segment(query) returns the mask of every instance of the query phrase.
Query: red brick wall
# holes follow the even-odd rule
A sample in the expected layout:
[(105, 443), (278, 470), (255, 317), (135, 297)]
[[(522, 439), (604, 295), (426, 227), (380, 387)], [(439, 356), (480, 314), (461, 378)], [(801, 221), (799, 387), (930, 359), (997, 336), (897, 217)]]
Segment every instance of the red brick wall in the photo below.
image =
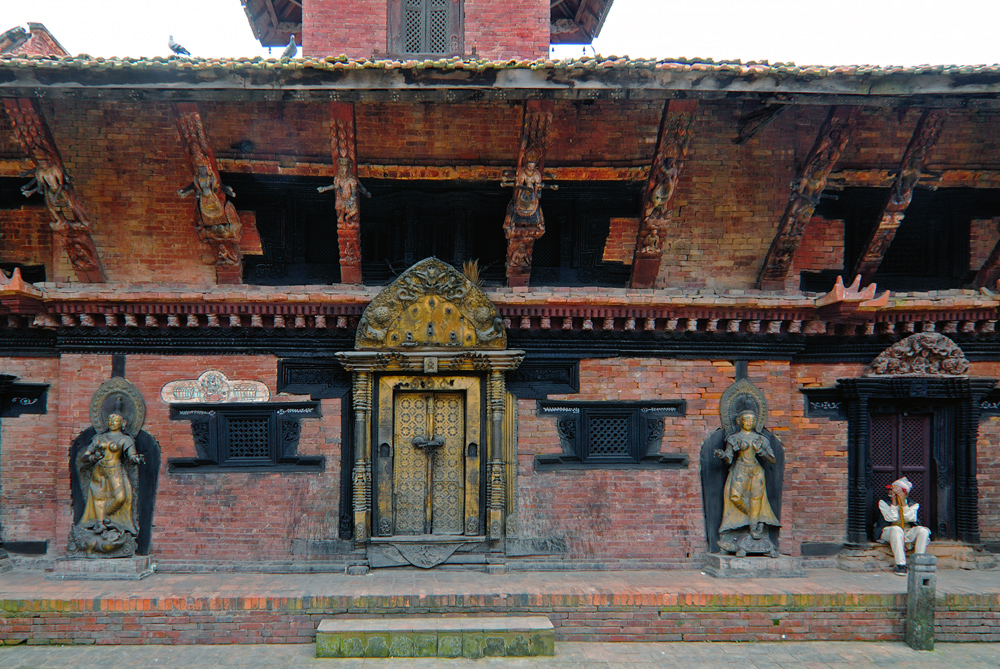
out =
[[(734, 367), (727, 361), (656, 359), (584, 360), (580, 370), (580, 394), (551, 398), (595, 401), (681, 399), (687, 402), (686, 417), (666, 421), (662, 451), (687, 453), (690, 465), (684, 470), (575, 470), (534, 472), (534, 455), (561, 451), (553, 417), (538, 417), (534, 400), (519, 402), (519, 517), (522, 537), (562, 537), (567, 541), (569, 559), (612, 566), (625, 559), (675, 566), (696, 564), (707, 549), (702, 509), (699, 458), (702, 442), (720, 426), (719, 403), (723, 391), (735, 380)], [(771, 407), (767, 426), (785, 447), (786, 457), (782, 511), (781, 552), (798, 555), (801, 541), (842, 542), (846, 534), (846, 505), (816, 503), (817, 497), (847, 499), (847, 422), (804, 418), (804, 397), (799, 389), (805, 385), (832, 386), (840, 378), (859, 375), (861, 365), (789, 365), (783, 362), (756, 362), (749, 365), (749, 377), (765, 394)]]
[[(549, 50), (549, 5), (547, 0), (510, 0), (500, 4), (483, 0), (464, 0), (464, 31), (465, 53), (472, 54), (474, 49), (478, 56), (493, 60), (546, 58)], [(362, 0), (348, 3), (341, 0), (321, 0), (309, 3), (303, 17), (303, 57), (318, 58), (345, 54), (353, 58), (385, 57), (387, 50), (388, 0)]]
[(34, 541), (55, 539), (54, 520), (60, 510), (55, 493), (58, 472), (67, 466), (69, 449), (61, 447), (58, 410), (60, 397), (59, 373), (60, 363), (59, 358), (4, 358), (3, 363), (4, 373), (17, 376), (20, 383), (50, 383), (47, 401), (48, 413), (4, 418), (0, 422), (0, 521), (4, 541)]
[(20, 209), (0, 211), (0, 261), (29, 264), (44, 264), (46, 268), (46, 278), (51, 280), (53, 258), (51, 221), (53, 217), (45, 206), (27, 206)]
[(375, 53), (385, 54), (387, 46), (387, 0), (358, 0), (351, 2), (340, 0), (319, 0), (309, 3), (303, 14), (302, 56), (310, 58), (319, 58), (344, 54), (354, 58), (371, 58)]
[[(183, 282), (189, 285), (215, 285), (214, 256), (210, 247), (199, 240), (194, 227), (194, 198), (178, 198), (176, 191), (191, 182), (191, 169), (180, 137), (172, 107), (167, 104), (143, 104), (120, 102), (75, 102), (56, 100), (42, 106), (66, 168), (91, 215), (93, 237), (110, 282)], [(54, 277), (58, 281), (74, 281), (75, 277), (64, 254), (58, 253)], [(213, 141), (212, 128), (207, 126), (209, 141)]]
[(1000, 229), (1000, 218), (993, 219), (981, 219), (970, 221), (970, 269), (977, 272), (989, 257), (998, 240), (998, 229)]
[(465, 52), (472, 53), (474, 49), (478, 55), (493, 60), (518, 59), (543, 59), (548, 56), (550, 35), (550, 13), (548, 0), (508, 0), (500, 4), (489, 0), (464, 0), (465, 16)]
[[(984, 542), (1000, 542), (1000, 417), (988, 417), (980, 420), (977, 447), (977, 480), (979, 491), (979, 518), (981, 538)], [(969, 375), (979, 377), (1000, 378), (1000, 362), (985, 363), (973, 362), (970, 366)]]
[(813, 217), (806, 225), (802, 242), (794, 258), (791, 275), (796, 276), (803, 271), (843, 270), (844, 256), (844, 222), (840, 220), (829, 220), (819, 217)]
[[(292, 539), (338, 539), (340, 467), (340, 400), (323, 400), (322, 418), (303, 419), (298, 453), (326, 456), (325, 470), (305, 473), (168, 473), (168, 459), (196, 457), (189, 421), (169, 421), (169, 405), (160, 399), (160, 388), (169, 381), (195, 378), (208, 369), (217, 369), (232, 379), (251, 379), (266, 382), (274, 393), (276, 362), (271, 356), (174, 356), (138, 355), (127, 357), (126, 375), (142, 393), (147, 403), (146, 431), (159, 441), (162, 457), (150, 552), (159, 559), (208, 560), (290, 560)], [(64, 554), (72, 516), (68, 459), (71, 442), (90, 425), (89, 405), (92, 394), (111, 374), (111, 357), (67, 354), (57, 359), (5, 360), (5, 371), (21, 376), (20, 381), (51, 383), (47, 415), (2, 419), (0, 520), (7, 540), (49, 540), (51, 554)]]

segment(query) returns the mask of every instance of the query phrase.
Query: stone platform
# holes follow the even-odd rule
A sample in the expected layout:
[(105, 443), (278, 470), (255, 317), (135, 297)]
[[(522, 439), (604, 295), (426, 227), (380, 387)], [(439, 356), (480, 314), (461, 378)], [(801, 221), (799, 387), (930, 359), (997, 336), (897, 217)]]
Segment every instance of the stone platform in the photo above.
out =
[(321, 622), (317, 631), (316, 657), (438, 657), (457, 658), (554, 656), (554, 627), (546, 616), (506, 617), (469, 617), (413, 616), (404, 615), (392, 618), (326, 619)]
[[(1000, 561), (998, 555), (964, 543), (945, 541), (931, 541), (927, 548), (927, 553), (938, 558), (938, 569), (991, 570), (1000, 569)], [(837, 557), (837, 567), (846, 571), (859, 572), (876, 572), (891, 569), (894, 564), (894, 558), (889, 544), (873, 543), (866, 548), (854, 549), (844, 548)], [(911, 555), (912, 551), (907, 550), (907, 556)]]
[(53, 580), (140, 580), (152, 575), (155, 569), (155, 565), (149, 556), (135, 556), (127, 558), (101, 559), (60, 559), (55, 561), (53, 571), (46, 573), (46, 578)]
[[(714, 579), (698, 570), (516, 572), (494, 575), (468, 571), (407, 568), (374, 570), (364, 577), (339, 574), (156, 573), (142, 581), (58, 581), (46, 579), (44, 571), (18, 568), (0, 575), (0, 639), (7, 643), (98, 644), (121, 643), (181, 644), (206, 643), (313, 643), (323, 619), (400, 618), (411, 615), (493, 617), (546, 616), (553, 624), (556, 641), (903, 641), (906, 606), (906, 580), (889, 572), (851, 573), (836, 569), (806, 569), (806, 577), (780, 578)], [(936, 641), (1000, 641), (1000, 570), (943, 570), (937, 573)]]
[(733, 555), (707, 553), (705, 557), (704, 573), (717, 578), (781, 578), (802, 577), (807, 576), (800, 559), (787, 556), (770, 557), (762, 556), (753, 556), (737, 557)]

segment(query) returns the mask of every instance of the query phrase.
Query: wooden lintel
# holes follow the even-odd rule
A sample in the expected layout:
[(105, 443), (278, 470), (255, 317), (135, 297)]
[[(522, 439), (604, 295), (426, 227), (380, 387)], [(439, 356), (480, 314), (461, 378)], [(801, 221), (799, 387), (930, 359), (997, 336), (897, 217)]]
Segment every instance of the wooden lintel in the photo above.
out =
[(851, 106), (834, 106), (829, 112), (818, 132), (814, 143), (798, 176), (791, 186), (791, 195), (756, 280), (755, 287), (770, 290), (782, 289), (796, 252), (802, 240), (806, 225), (812, 216), (820, 196), (825, 188), (828, 176), (847, 144), (853, 131), (858, 114), (858, 108)]
[(677, 183), (687, 155), (692, 133), (691, 129), (697, 105), (695, 100), (671, 100), (665, 104), (662, 113), (656, 148), (644, 191), (643, 208), (635, 246), (630, 283), (630, 288), (652, 288), (658, 276), (663, 253), (663, 245)]
[(543, 235), (545, 230), (540, 200), (543, 184), (543, 172), (546, 148), (548, 140), (548, 130), (552, 120), (554, 104), (551, 100), (530, 100), (525, 102), (512, 200), (507, 209), (504, 224), (504, 232), (508, 242), (505, 266), (508, 286), (527, 286), (531, 272), (533, 245), (535, 240)]
[(53, 137), (37, 100), (24, 98), (4, 98), (3, 106), (12, 124), (16, 137), (33, 164), (33, 178), (21, 191), (26, 195), (41, 194), (53, 218), (52, 226), (55, 240), (61, 244), (69, 259), (77, 279), (81, 282), (96, 283), (105, 281), (105, 274), (98, 252), (91, 235), (91, 217), (82, 199), (76, 191), (72, 179), (68, 175)]
[(330, 102), (330, 114), (331, 152), (334, 163), (334, 181), (332, 187), (335, 193), (335, 203), (340, 261), (341, 283), (358, 284), (362, 283), (360, 236), (360, 196), (367, 193), (358, 181), (357, 172), (355, 108), (353, 102)]
[(899, 169), (878, 221), (868, 237), (854, 269), (853, 274), (862, 276), (862, 285), (870, 283), (894, 238), (897, 230), (902, 221), (931, 150), (937, 141), (943, 128), (947, 112), (942, 110), (925, 110), (918, 121), (902, 158)]

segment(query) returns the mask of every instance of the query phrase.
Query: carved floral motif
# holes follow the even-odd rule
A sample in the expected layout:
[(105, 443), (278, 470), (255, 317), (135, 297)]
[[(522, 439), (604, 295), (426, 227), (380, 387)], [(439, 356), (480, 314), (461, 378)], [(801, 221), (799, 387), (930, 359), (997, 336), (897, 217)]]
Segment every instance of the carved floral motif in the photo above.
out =
[(968, 361), (960, 348), (951, 339), (939, 333), (918, 333), (901, 340), (879, 354), (864, 373), (865, 377), (876, 376), (964, 376), (968, 369)]

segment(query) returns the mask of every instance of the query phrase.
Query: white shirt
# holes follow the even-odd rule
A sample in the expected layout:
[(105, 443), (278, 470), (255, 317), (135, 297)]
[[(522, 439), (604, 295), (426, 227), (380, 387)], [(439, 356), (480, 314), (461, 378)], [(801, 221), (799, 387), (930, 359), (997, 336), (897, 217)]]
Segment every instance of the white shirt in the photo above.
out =
[[(899, 512), (897, 504), (890, 504), (884, 500), (879, 500), (879, 508), (885, 520), (891, 523), (896, 523), (899, 519)], [(919, 508), (919, 503), (904, 506), (904, 521), (915, 524), (917, 523), (917, 512)]]

